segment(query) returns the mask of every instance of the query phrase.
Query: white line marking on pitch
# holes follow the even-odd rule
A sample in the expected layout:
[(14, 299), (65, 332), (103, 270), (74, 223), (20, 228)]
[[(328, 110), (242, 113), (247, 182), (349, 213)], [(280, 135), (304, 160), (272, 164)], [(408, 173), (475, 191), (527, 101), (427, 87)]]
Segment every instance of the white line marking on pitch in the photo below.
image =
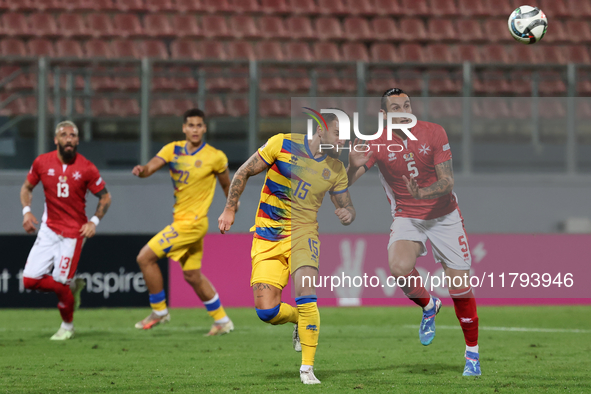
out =
[[(480, 326), (478, 330), (489, 331), (499, 331), (522, 332), (532, 332), (555, 333), (591, 333), (591, 330), (585, 329), (564, 329), (556, 328), (558, 329), (548, 328), (537, 328), (515, 327), (494, 327)], [(460, 329), (460, 326), (436, 325), (436, 329)], [(401, 327), (408, 328), (415, 328), (416, 330), (417, 325), (404, 325)]]

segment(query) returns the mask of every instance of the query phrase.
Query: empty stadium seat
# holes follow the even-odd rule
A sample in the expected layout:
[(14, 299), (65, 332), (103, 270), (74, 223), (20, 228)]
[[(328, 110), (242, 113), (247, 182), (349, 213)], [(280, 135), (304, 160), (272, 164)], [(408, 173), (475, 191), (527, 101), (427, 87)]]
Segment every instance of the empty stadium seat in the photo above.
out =
[(514, 40), (508, 31), (507, 22), (505, 19), (487, 19), (484, 24), (484, 34), (489, 42), (514, 42)]
[(291, 10), (287, 3), (287, 0), (261, 0), (261, 7), (262, 11), (266, 14), (270, 14), (285, 15), (291, 13)]
[(43, 37), (54, 38), (59, 36), (62, 32), (58, 32), (56, 22), (53, 15), (45, 13), (32, 13), (29, 18), (29, 24), (34, 35), (38, 37)]
[(452, 63), (457, 62), (457, 55), (453, 51), (454, 48), (444, 44), (432, 44), (427, 46), (424, 50), (426, 58), (429, 62), (436, 63)]
[(587, 0), (565, 0), (567, 6), (568, 12), (570, 16), (576, 15), (580, 18), (586, 19), (591, 18), (591, 2)]
[(555, 64), (565, 64), (568, 62), (562, 47), (560, 46), (545, 46), (541, 53), (544, 63)]
[(170, 70), (170, 74), (169, 78), (170, 82), (175, 90), (182, 91), (186, 91), (194, 93), (198, 90), (199, 82), (199, 75), (198, 70), (187, 67), (179, 66), (181, 67), (176, 67), (172, 70)]
[(386, 0), (375, 0), (374, 7), (378, 15), (387, 16), (398, 16), (402, 15), (401, 8), (398, 1)]
[(228, 43), (228, 55), (229, 59), (238, 60), (254, 60), (256, 57), (254, 50), (251, 43), (247, 41), (243, 40), (237, 41), (232, 41)]
[(307, 43), (299, 42), (290, 42), (286, 44), (286, 51), (287, 59), (294, 61), (312, 61), (313, 59), (310, 49), (309, 45)]
[(280, 43), (276, 41), (264, 41), (256, 43), (255, 52), (257, 59), (262, 60), (275, 60), (280, 61), (285, 60), (285, 56), (282, 47)]
[(280, 69), (267, 67), (261, 70), (261, 77), (259, 85), (260, 90), (267, 93), (285, 93), (289, 90), (284, 77), (283, 76)]
[(144, 21), (145, 29), (146, 34), (151, 37), (160, 37), (164, 38), (177, 36), (176, 25), (174, 30), (167, 15), (161, 14), (149, 14), (144, 17)]
[(479, 51), (477, 46), (473, 45), (459, 45), (456, 49), (457, 57), (458, 61), (463, 62), (469, 62), (479, 64), (477, 63), (482, 63), (482, 57)]
[(207, 12), (212, 14), (229, 13), (233, 12), (232, 7), (228, 0), (201, 0), (202, 8)]
[(510, 52), (505, 49), (502, 45), (496, 44), (486, 45), (482, 47), (481, 52), (483, 59), (483, 63), (489, 63), (496, 64), (494, 63), (503, 64), (508, 64), (512, 63), (512, 57)]
[(259, 105), (259, 115), (264, 118), (271, 117), (285, 117), (290, 115), (290, 109), (289, 104), (286, 100), (268, 99), (261, 99)]
[(114, 5), (117, 10), (126, 13), (128, 12), (133, 13), (138, 13), (145, 12), (146, 8), (143, 0), (113, 0)]
[(122, 38), (131, 38), (144, 36), (144, 32), (139, 19), (136, 14), (116, 14), (113, 18), (113, 22), (116, 34)]
[(551, 43), (555, 44), (558, 43), (562, 43), (571, 41), (566, 28), (565, 24), (561, 21), (553, 21), (552, 26), (552, 30), (551, 34), (546, 34), (543, 39), (545, 43)]
[(135, 117), (140, 115), (140, 107), (137, 99), (112, 99), (112, 114), (116, 116), (123, 117)]
[(85, 45), (86, 53), (87, 57), (92, 58), (112, 58), (113, 54), (112, 50), (109, 44), (105, 41), (98, 39), (92, 39), (87, 41)]
[(433, 16), (438, 17), (456, 17), (460, 15), (455, 3), (454, 0), (430, 0), (430, 9)]
[(370, 1), (346, 0), (345, 4), (348, 11), (351, 15), (357, 15), (367, 17), (375, 16), (377, 13), (374, 2)]
[(567, 62), (571, 62), (579, 64), (591, 64), (591, 58), (589, 54), (587, 46), (579, 45), (578, 46), (572, 45), (568, 45), (564, 47), (564, 54), (567, 60)]
[(483, 42), (487, 40), (487, 37), (484, 36), (482, 28), (480, 21), (473, 19), (461, 19), (456, 21), (457, 28), (459, 40), (466, 42)]
[(201, 41), (200, 44), (200, 50), (202, 54), (202, 58), (206, 59), (223, 60), (227, 60), (227, 54), (224, 46), (221, 42), (215, 41)]
[(174, 101), (169, 99), (153, 99), (150, 104), (150, 116), (156, 117), (165, 116), (170, 116), (174, 115), (175, 110), (174, 105)]
[(25, 68), (18, 66), (2, 66), (0, 69), (0, 80), (3, 80), (8, 77), (13, 77), (13, 79), (4, 86), (7, 91), (33, 90), (36, 86), (36, 82), (35, 75)]
[(318, 70), (317, 85), (317, 90), (321, 95), (325, 94), (342, 93), (353, 90), (354, 92), (356, 89), (356, 84), (351, 84), (344, 81), (342, 76), (338, 74), (335, 70), (329, 69)]
[(138, 43), (141, 56), (149, 57), (150, 58), (164, 60), (169, 58), (168, 52), (166, 46), (164, 42), (160, 40), (147, 40), (142, 42)]
[(369, 62), (369, 57), (366, 46), (361, 43), (346, 43), (342, 45), (343, 59), (346, 61), (358, 61)]
[(431, 12), (428, 5), (426, 1), (408, 0), (400, 0), (401, 8), (402, 13), (406, 16), (413, 17), (427, 17), (431, 15)]
[[(466, 17), (484, 17), (491, 16), (491, 10), (487, 8), (482, 0), (458, 0), (458, 8), (461, 14)], [(507, 18), (512, 10), (505, 10), (508, 11)]]
[(109, 15), (101, 13), (90, 13), (87, 18), (89, 29), (93, 37), (113, 37), (117, 35), (111, 19)]
[[(286, 39), (292, 35), (286, 31), (282, 18), (275, 16), (264, 16), (258, 19), (259, 29), (263, 38), (270, 39)], [(311, 30), (311, 24), (310, 27)]]
[(542, 0), (541, 8), (546, 15), (550, 18), (554, 20), (557, 18), (569, 18), (573, 16), (570, 12), (564, 0)]
[(549, 96), (564, 95), (567, 89), (566, 84), (560, 72), (552, 71), (540, 71), (539, 76), (538, 91), (541, 96)]
[[(138, 92), (141, 87), (141, 83), (139, 75), (139, 67), (120, 67), (115, 69), (113, 74), (113, 78), (115, 85), (118, 90), (132, 92)], [(114, 45), (115, 49), (118, 46)]]
[(52, 12), (66, 10), (68, 1), (66, 0), (35, 0), (35, 10), (42, 12)]
[(473, 84), (473, 90), (475, 94), (480, 95), (486, 94), (495, 95), (503, 95), (512, 93), (512, 89), (507, 77), (504, 72), (493, 70), (486, 70), (476, 75)]
[(431, 40), (436, 41), (443, 41), (452, 42), (458, 40), (458, 34), (452, 21), (447, 19), (430, 19), (428, 23), (428, 34)]
[(508, 18), (509, 14), (517, 7), (513, 7), (510, 0), (481, 0), (483, 9), (484, 9), (486, 14), (491, 17)]
[(435, 95), (458, 95), (461, 91), (461, 84), (458, 80), (454, 79), (452, 75), (449, 71), (445, 70), (432, 70), (428, 72), (429, 79), (428, 86), (430, 94)]
[(342, 60), (342, 57), (339, 50), (338, 46), (333, 42), (319, 42), (314, 44), (314, 48), (313, 50), (314, 56), (316, 61), (329, 61), (338, 62)]
[(42, 57), (42, 56), (53, 57), (55, 56), (55, 51), (52, 43), (50, 40), (42, 38), (36, 38), (31, 40), (27, 43), (28, 53), (29, 56)]
[(358, 17), (351, 17), (345, 19), (343, 27), (344, 36), (347, 40), (356, 41), (374, 41), (374, 35), (372, 31), (366, 18)]
[(175, 75), (174, 70), (169, 67), (162, 67), (158, 66), (153, 68), (151, 77), (151, 90), (155, 92), (168, 92), (176, 90), (177, 87), (173, 81), (171, 77)]
[(385, 62), (396, 63), (404, 60), (399, 57), (398, 51), (394, 45), (386, 43), (377, 43), (372, 45), (370, 50), (372, 62)]
[(400, 27), (399, 31), (403, 40), (413, 42), (422, 41), (426, 41), (429, 39), (427, 33), (424, 23), (421, 19), (413, 18), (404, 18), (400, 23)]
[(3, 35), (13, 36), (28, 37), (33, 35), (33, 32), (29, 25), (28, 21), (24, 14), (18, 13), (8, 12), (2, 14), (2, 29)]
[(2, 56), (26, 56), (27, 54), (25, 43), (21, 40), (14, 38), (5, 38), (0, 43), (0, 51)]
[(348, 9), (345, 5), (344, 0), (318, 0), (318, 4), (319, 12), (324, 15), (337, 16), (343, 16), (349, 14)]
[(36, 7), (35, 0), (20, 0), (18, 1), (9, 1), (7, 4), (9, 10), (14, 11), (31, 11), (36, 9)]
[(426, 57), (422, 47), (418, 44), (402, 44), (399, 48), (400, 58), (402, 62), (422, 63), (428, 61), (427, 57)]
[(570, 20), (566, 22), (567, 36), (572, 43), (591, 43), (591, 29), (587, 20)]
[(118, 88), (115, 81), (112, 76), (111, 77), (112, 72), (103, 67), (97, 67), (92, 69), (90, 80), (90, 84), (93, 91), (98, 92), (114, 91)]
[(388, 17), (379, 17), (374, 19), (373, 19), (371, 23), (375, 40), (382, 41), (401, 40), (401, 35), (393, 19)]
[(174, 59), (184, 59), (199, 60), (202, 58), (198, 43), (194, 40), (183, 39), (179, 39), (171, 42), (171, 57)]
[(177, 11), (183, 14), (190, 13), (196, 13), (204, 11), (203, 5), (200, 0), (175, 0), (175, 7)]
[(141, 53), (136, 42), (126, 39), (116, 39), (111, 42), (111, 47), (113, 51), (114, 58), (132, 58), (137, 59), (141, 58)]
[(296, 40), (314, 40), (317, 38), (316, 33), (308, 17), (296, 16), (298, 17), (293, 17), (287, 18), (286, 23), (288, 35), (292, 38)]
[(91, 10), (93, 11), (110, 12), (116, 10), (113, 0), (77, 0), (77, 2), (68, 2), (71, 4), (75, 4), (74, 9), (76, 11), (87, 11)]
[(84, 57), (84, 53), (81, 46), (79, 41), (70, 39), (63, 39), (57, 41), (55, 45), (56, 49), (56, 55), (59, 57), (65, 57), (82, 58)]
[(296, 15), (317, 15), (319, 12), (318, 7), (315, 0), (289, 0), (289, 7), (292, 13)]
[(156, 13), (163, 12), (177, 12), (177, 8), (175, 3), (171, 0), (145, 0), (145, 7), (148, 12)]
[(317, 38), (321, 40), (340, 40), (344, 38), (342, 29), (339, 20), (335, 18), (331, 17), (321, 17), (316, 20), (315, 25)]
[(202, 17), (202, 21), (203, 33), (206, 38), (212, 38), (221, 39), (233, 37), (228, 28), (225, 17), (218, 15), (206, 15)]
[(294, 69), (290, 69), (288, 74), (286, 78), (286, 83), (290, 92), (295, 93), (309, 93), (312, 86), (310, 76), (307, 69), (296, 68)]
[[(373, 70), (369, 73), (366, 86), (366, 90), (371, 93), (382, 94), (388, 89), (399, 86), (398, 81), (394, 77), (393, 71), (386, 69), (379, 69), (377, 70)], [(372, 107), (369, 113), (374, 114), (376, 109)], [(369, 105), (369, 99), (368, 102)]]
[(543, 48), (531, 46), (531, 45), (524, 46), (523, 44), (519, 46), (513, 46), (509, 48), (509, 51), (512, 52), (512, 58), (514, 63), (525, 64), (538, 64), (542, 62), (541, 53), (540, 53)]
[(231, 0), (230, 4), (232, 9), (234, 13), (243, 13), (251, 15), (256, 14), (262, 12), (261, 7), (257, 0)]
[(85, 38), (91, 36), (91, 32), (88, 28), (84, 19), (81, 15), (73, 13), (64, 13), (59, 15), (57, 20), (57, 24), (59, 28), (60, 35), (64, 37), (81, 38)]
[(240, 38), (255, 39), (261, 38), (261, 34), (255, 24), (254, 20), (251, 16), (247, 15), (235, 15), (230, 20), (230, 29), (235, 38), (242, 39)]
[(194, 38), (203, 37), (203, 34), (195, 16), (193, 15), (183, 15), (180, 14), (172, 16), (172, 24), (175, 33), (178, 38)]
[(205, 113), (209, 116), (214, 117), (227, 116), (226, 109), (221, 98), (217, 97), (208, 97), (205, 101)]
[(229, 116), (238, 117), (246, 117), (249, 113), (249, 103), (247, 99), (241, 98), (228, 98), (226, 101), (226, 106), (227, 112)]

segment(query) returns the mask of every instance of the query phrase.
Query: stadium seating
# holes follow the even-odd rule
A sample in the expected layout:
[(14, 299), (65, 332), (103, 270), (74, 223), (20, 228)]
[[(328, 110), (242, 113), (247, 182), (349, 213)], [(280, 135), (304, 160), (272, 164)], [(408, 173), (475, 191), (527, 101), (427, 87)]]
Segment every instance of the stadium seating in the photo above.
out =
[(203, 37), (203, 34), (199, 25), (196, 18), (192, 15), (174, 15), (172, 18), (172, 23), (171, 23), (174, 28), (173, 30), (177, 38), (196, 38)]

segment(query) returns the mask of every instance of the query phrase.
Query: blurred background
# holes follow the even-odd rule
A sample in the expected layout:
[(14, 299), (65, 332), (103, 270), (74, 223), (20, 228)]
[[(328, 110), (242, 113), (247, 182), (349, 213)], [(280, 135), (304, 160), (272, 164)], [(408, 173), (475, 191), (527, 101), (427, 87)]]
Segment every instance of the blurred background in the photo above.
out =
[[(339, 97), (379, 97), (386, 89), (397, 86), (411, 94), (414, 110), (420, 119), (441, 123), (447, 130), (454, 156), (456, 188), (469, 232), (591, 232), (589, 200), (591, 193), (591, 115), (590, 0), (536, 0), (526, 4), (541, 7), (548, 17), (548, 32), (540, 43), (528, 46), (515, 42), (507, 30), (507, 17), (523, 0), (22, 0), (0, 2), (0, 198), (6, 202), (0, 212), (0, 234), (21, 234), (18, 192), (28, 168), (36, 156), (53, 148), (53, 128), (60, 120), (73, 119), (82, 133), (79, 151), (97, 165), (109, 185), (115, 202), (100, 229), (101, 233), (146, 234), (157, 232), (169, 221), (173, 200), (168, 175), (164, 171), (146, 180), (134, 179), (129, 173), (134, 164), (147, 162), (165, 143), (183, 138), (181, 113), (195, 106), (206, 109), (208, 128), (207, 141), (227, 154), (233, 171), (271, 135), (291, 131), (290, 115), (301, 112), (291, 106), (292, 97), (334, 97), (337, 106)], [(369, 200), (366, 228), (342, 228), (331, 215), (323, 231), (386, 232), (391, 220), (374, 206), (388, 206), (374, 171), (363, 178), (364, 186), (352, 190), (354, 201)], [(250, 182), (235, 229), (246, 233), (253, 220), (261, 182)], [(220, 189), (209, 214), (216, 219), (224, 204)], [(36, 189), (34, 211), (40, 217), (42, 192)], [(375, 108), (364, 108), (368, 114), (375, 114)]]

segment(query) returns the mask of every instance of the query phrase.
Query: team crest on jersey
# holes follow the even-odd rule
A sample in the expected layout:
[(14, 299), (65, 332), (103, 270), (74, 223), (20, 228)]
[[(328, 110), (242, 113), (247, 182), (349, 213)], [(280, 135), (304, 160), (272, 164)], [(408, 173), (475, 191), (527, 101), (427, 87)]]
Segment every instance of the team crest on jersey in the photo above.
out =
[(395, 152), (391, 152), (388, 156), (388, 160), (391, 161), (396, 160), (397, 156), (396, 158), (396, 154)]
[(52, 168), (51, 167), (48, 171), (48, 174), (46, 175), (50, 176), (54, 176), (55, 174), (55, 170)]
[(414, 155), (413, 152), (411, 152), (404, 154), (403, 157), (405, 161), (410, 161), (414, 159)]
[(68, 182), (67, 181), (67, 176), (63, 175), (64, 176), (59, 176), (59, 182), (64, 183)]
[(194, 165), (196, 168), (200, 168), (202, 165), (202, 161), (200, 160), (196, 160), (194, 164)]
[(426, 155), (430, 152), (430, 146), (425, 145), (427, 144), (423, 144), (422, 144), (420, 149), (419, 147), (419, 153)]
[(328, 180), (329, 179), (331, 175), (331, 171), (327, 168), (325, 168), (322, 173), (322, 177), (326, 180)]
[(80, 172), (79, 171), (75, 171), (77, 172), (74, 172), (73, 176), (75, 180), (80, 180), (81, 176)]
[(292, 155), (290, 159), (290, 164), (295, 165), (297, 165), (298, 157), (294, 155)]

